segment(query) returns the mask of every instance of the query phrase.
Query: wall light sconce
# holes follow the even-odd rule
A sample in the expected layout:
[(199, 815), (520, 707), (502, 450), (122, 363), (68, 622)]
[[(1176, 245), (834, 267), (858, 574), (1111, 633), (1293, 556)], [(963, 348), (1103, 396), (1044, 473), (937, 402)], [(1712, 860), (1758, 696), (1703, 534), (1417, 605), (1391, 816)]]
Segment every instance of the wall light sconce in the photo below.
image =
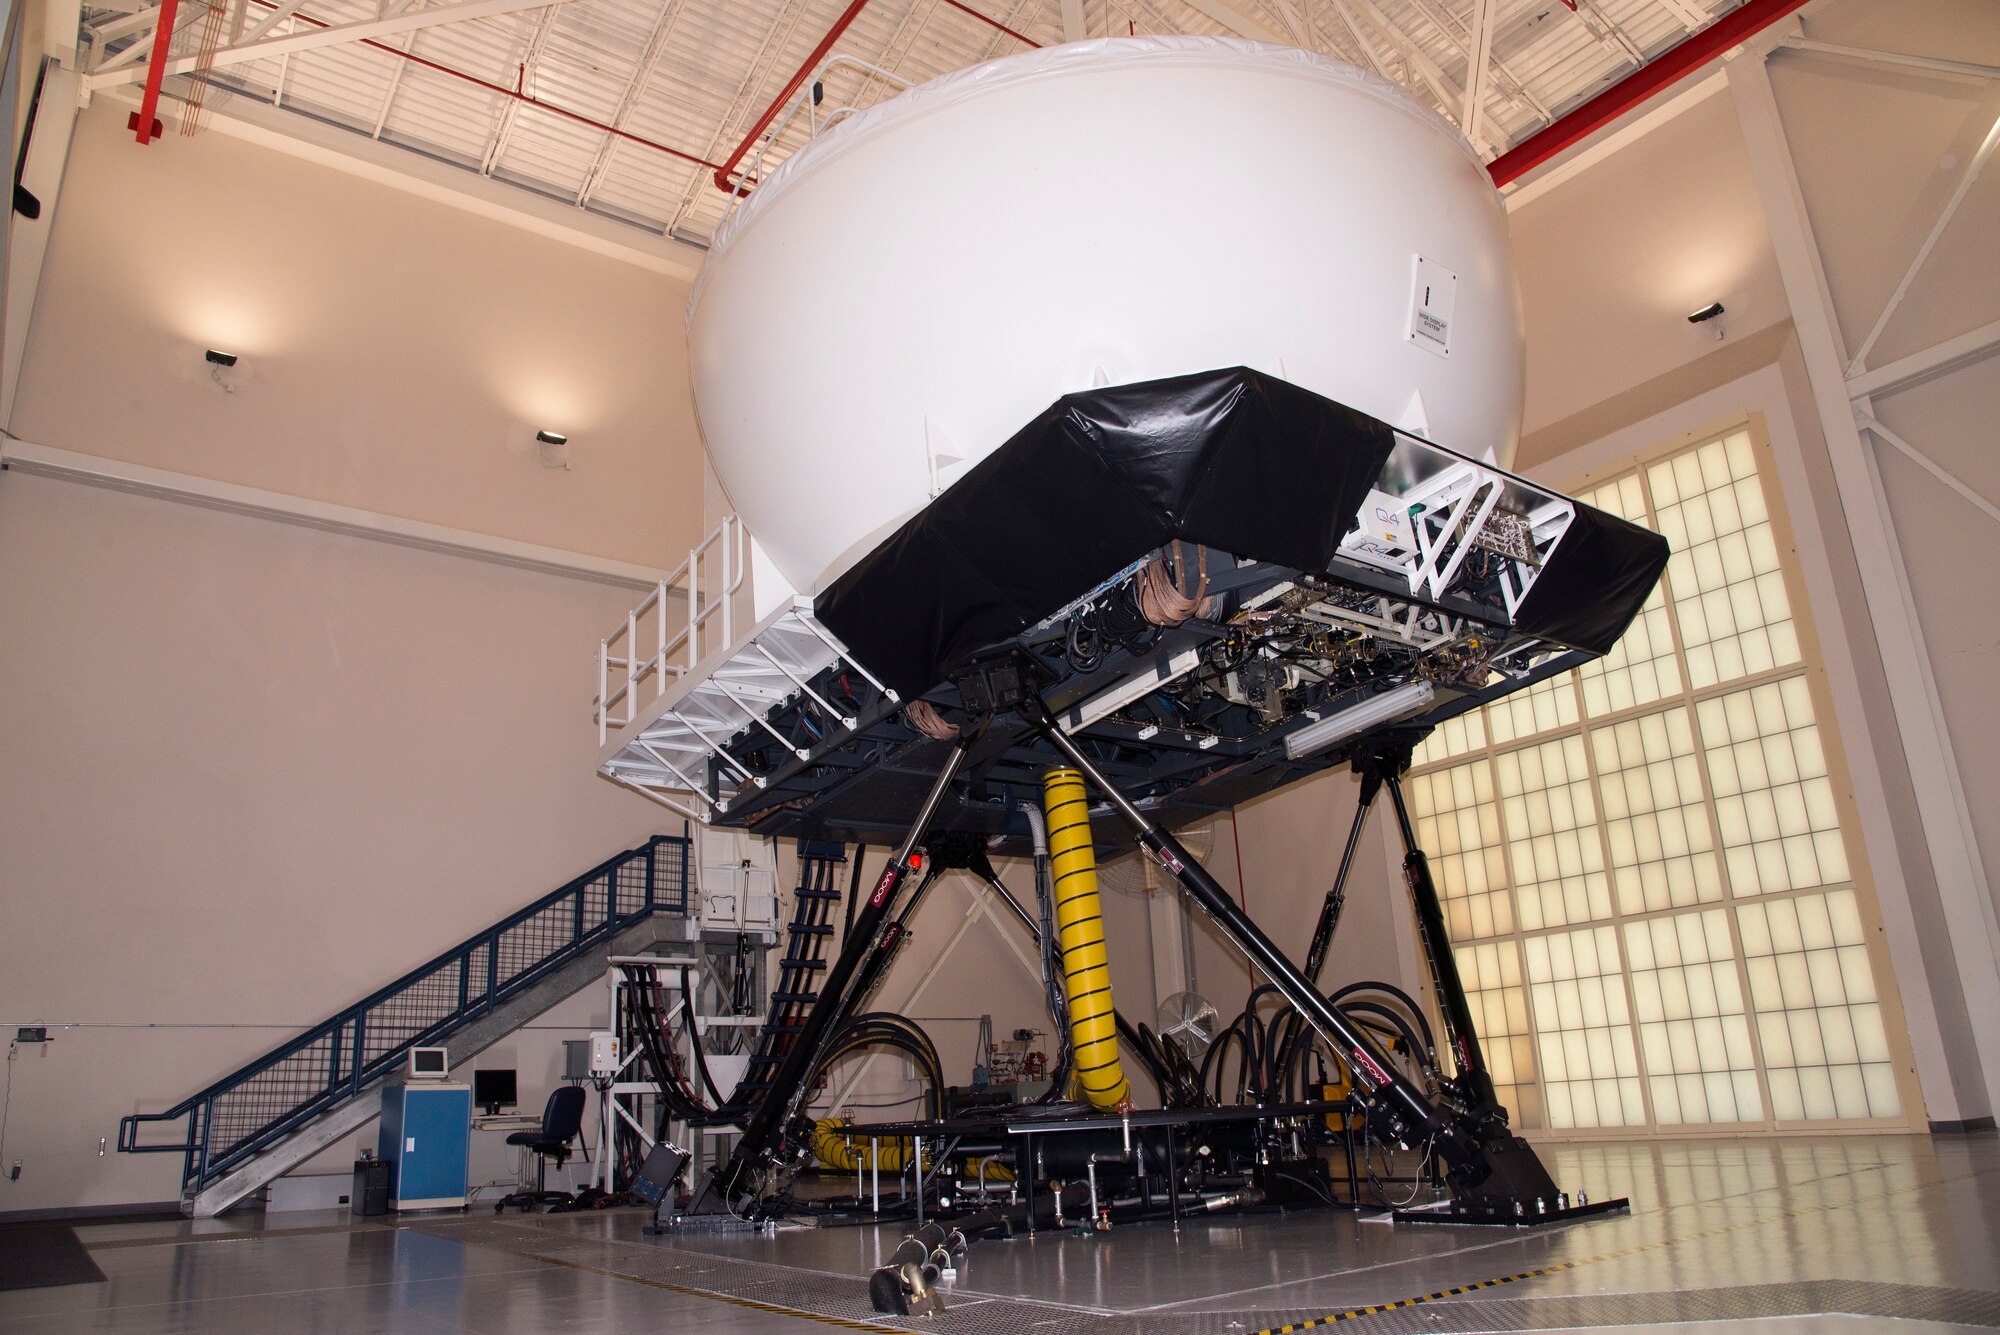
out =
[(535, 438), (540, 461), (545, 468), (569, 470), (568, 434), (543, 429), (537, 431)]
[(209, 365), (209, 378), (223, 392), (233, 394), (236, 390), (234, 371), (239, 361), (239, 355), (208, 347), (204, 352), (204, 361)]
[(1720, 342), (1727, 334), (1719, 319), (1725, 312), (1725, 307), (1719, 300), (1687, 314), (1687, 320), (1692, 325), (1712, 324), (1716, 339)]

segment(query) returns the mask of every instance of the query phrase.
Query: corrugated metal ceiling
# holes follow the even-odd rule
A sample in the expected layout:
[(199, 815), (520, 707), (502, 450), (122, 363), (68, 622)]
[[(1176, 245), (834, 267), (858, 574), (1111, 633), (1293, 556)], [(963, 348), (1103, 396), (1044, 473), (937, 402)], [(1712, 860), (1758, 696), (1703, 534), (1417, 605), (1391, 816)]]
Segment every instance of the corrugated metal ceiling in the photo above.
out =
[[(654, 232), (699, 243), (714, 229), (729, 201), (713, 176), (848, 7), (848, 0), (569, 0), (563, 3), (248, 61), (211, 71), (205, 100), (214, 107), (235, 96), (263, 101)], [(1474, 141), (1489, 158), (1525, 138), (1736, 4), (1735, 0), (1083, 0), (1086, 34), (1268, 34), (1380, 71), (1458, 123), (1483, 2), (1491, 28), (1490, 59)], [(831, 49), (913, 83), (1037, 44), (1064, 41), (1060, 0), (872, 0)], [(270, 30), (272, 38), (426, 9), (449, 10), (458, 0), (307, 0)], [(95, 9), (85, 0), (83, 31), (98, 67), (146, 36), (125, 10)], [(869, 105), (897, 88), (850, 66), (826, 74), (827, 106)], [(175, 23), (172, 55), (194, 55), (210, 0), (185, 0)], [(279, 0), (217, 0), (231, 24), (253, 26), (279, 8)], [(805, 141), (808, 117), (800, 116), (763, 148), (766, 171)], [(167, 96), (187, 96), (186, 76), (168, 79)]]

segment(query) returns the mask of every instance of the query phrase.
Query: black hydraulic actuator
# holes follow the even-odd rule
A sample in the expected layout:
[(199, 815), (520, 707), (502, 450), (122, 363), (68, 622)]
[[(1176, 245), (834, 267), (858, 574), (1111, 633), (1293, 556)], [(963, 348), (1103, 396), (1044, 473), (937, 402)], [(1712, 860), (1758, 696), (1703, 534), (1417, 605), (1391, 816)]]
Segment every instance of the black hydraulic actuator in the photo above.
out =
[(1326, 956), (1336, 930), (1344, 902), (1345, 888), (1372, 804), (1380, 789), (1380, 779), (1364, 774), (1356, 813), (1333, 885), (1327, 893), (1310, 947), (1304, 973), (1308, 981), (1318, 988)]
[(1425, 853), (1418, 845), (1397, 769), (1380, 772), (1371, 768), (1363, 775), (1373, 774), (1388, 788), (1406, 853), (1403, 863), (1404, 878), (1413, 902), (1420, 943), (1424, 952), (1447, 1043), (1453, 1055), (1459, 1092), (1469, 1112), (1505, 1122), (1484, 1058)]
[[(1483, 1222), (1530, 1217), (1551, 1219), (1623, 1207), (1623, 1201), (1571, 1208), (1530, 1146), (1512, 1135), (1485, 1082), (1485, 1099), (1435, 1103), (1395, 1069), (1371, 1036), (1341, 1013), (1283, 954), (1188, 852), (1117, 790), (1036, 697), (1021, 706), (1028, 717), (1110, 802), (1135, 832), (1139, 843), (1347, 1062), (1371, 1126), (1386, 1139), (1405, 1144), (1427, 1144), (1440, 1156), (1456, 1198), (1454, 1214), (1433, 1216)], [(1455, 968), (1437, 971), (1439, 990), (1455, 994), (1453, 1006), (1470, 1034), (1469, 1014)], [(1427, 896), (1434, 910), (1436, 899), (1421, 852), (1415, 852), (1412, 892), (1421, 905)], [(1447, 961), (1450, 953), (1438, 914), (1426, 948), (1441, 947)], [(1467, 1050), (1471, 1069), (1482, 1072), (1475, 1040)]]
[(1294, 966), (1197, 860), (1120, 793), (1059, 725), (1039, 698), (1031, 697), (1022, 705), (1030, 721), (1043, 728), (1049, 739), (1130, 824), (1142, 846), (1249, 959), (1347, 1060), (1370, 1116), (1385, 1135), (1401, 1144), (1419, 1143), (1449, 1130), (1431, 1104), (1413, 1085), (1395, 1072), (1389, 1059), (1367, 1032), (1340, 1013)]
[(761, 1167), (788, 1159), (794, 1146), (804, 1143), (808, 1129), (799, 1127), (800, 1110), (809, 1092), (809, 1078), (821, 1060), (830, 1034), (852, 1011), (860, 994), (856, 975), (881, 946), (880, 939), (905, 880), (923, 861), (919, 848), (978, 733), (969, 727), (951, 748), (937, 778), (899, 849), (890, 859), (867, 901), (859, 908), (841, 949), (760, 1105), (748, 1121), (729, 1162), (718, 1175), (718, 1185), (731, 1199), (747, 1194), (751, 1175)]

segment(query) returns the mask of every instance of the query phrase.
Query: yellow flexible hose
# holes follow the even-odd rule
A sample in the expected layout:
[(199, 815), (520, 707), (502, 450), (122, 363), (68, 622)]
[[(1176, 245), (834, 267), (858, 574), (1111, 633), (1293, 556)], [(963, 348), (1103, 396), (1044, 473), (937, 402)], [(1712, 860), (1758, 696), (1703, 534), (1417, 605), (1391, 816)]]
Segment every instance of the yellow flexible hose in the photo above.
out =
[[(851, 1123), (847, 1118), (829, 1117), (816, 1120), (812, 1147), (815, 1159), (826, 1169), (845, 1172), (861, 1171), (869, 1167), (868, 1150), (869, 1140), (844, 1134)], [(873, 1143), (879, 1145), (879, 1168), (892, 1172), (901, 1172), (911, 1160), (912, 1144), (909, 1138), (885, 1138)], [(1007, 1166), (989, 1158), (984, 1179), (991, 1183), (1011, 1182), (1014, 1174)], [(973, 1156), (965, 1161), (967, 1173), (975, 1173), (982, 1158)]]
[[(855, 1172), (870, 1164), (866, 1140), (859, 1140), (842, 1133), (850, 1124), (846, 1118), (825, 1118), (816, 1120), (812, 1147), (814, 1156), (823, 1167), (836, 1171)], [(911, 1153), (911, 1142), (906, 1138), (877, 1140), (880, 1169), (899, 1173), (908, 1163)]]
[(1057, 936), (1062, 955), (1073, 1055), (1073, 1082), (1091, 1106), (1104, 1110), (1124, 1110), (1132, 1107), (1132, 1092), (1120, 1061), (1086, 790), (1079, 771), (1058, 767), (1044, 775), (1044, 799), (1053, 878)]

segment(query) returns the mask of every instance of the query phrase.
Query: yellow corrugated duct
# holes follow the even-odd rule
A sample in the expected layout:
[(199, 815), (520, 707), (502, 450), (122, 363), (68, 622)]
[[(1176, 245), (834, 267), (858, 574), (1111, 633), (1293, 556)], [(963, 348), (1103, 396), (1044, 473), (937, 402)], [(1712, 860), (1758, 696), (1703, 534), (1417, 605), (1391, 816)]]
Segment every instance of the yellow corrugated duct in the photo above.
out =
[(1074, 1084), (1093, 1107), (1109, 1111), (1132, 1107), (1132, 1091), (1121, 1067), (1086, 792), (1082, 775), (1074, 769), (1055, 768), (1044, 776), (1044, 807), (1047, 817), (1058, 943), (1061, 949), (1071, 1033)]
[[(879, 1145), (879, 1167), (885, 1171), (900, 1172), (910, 1163), (913, 1155), (913, 1142), (908, 1138), (887, 1138), (876, 1141), (844, 1134), (852, 1124), (846, 1117), (827, 1117), (815, 1121), (813, 1148), (814, 1158), (826, 1169), (847, 1172), (865, 1171), (870, 1165), (869, 1148), (870, 1144)], [(984, 1178), (989, 1182), (1008, 1182), (1013, 1180), (1013, 1173), (1007, 1166), (989, 1157)], [(979, 1156), (965, 1160), (966, 1173), (975, 1173), (981, 1160)]]
[(850, 1123), (846, 1118), (829, 1117), (816, 1120), (813, 1144), (813, 1154), (823, 1167), (833, 1170), (854, 1172), (871, 1165), (869, 1145), (876, 1145), (880, 1169), (900, 1172), (912, 1157), (912, 1142), (907, 1138), (894, 1138), (872, 1141), (843, 1134)]

